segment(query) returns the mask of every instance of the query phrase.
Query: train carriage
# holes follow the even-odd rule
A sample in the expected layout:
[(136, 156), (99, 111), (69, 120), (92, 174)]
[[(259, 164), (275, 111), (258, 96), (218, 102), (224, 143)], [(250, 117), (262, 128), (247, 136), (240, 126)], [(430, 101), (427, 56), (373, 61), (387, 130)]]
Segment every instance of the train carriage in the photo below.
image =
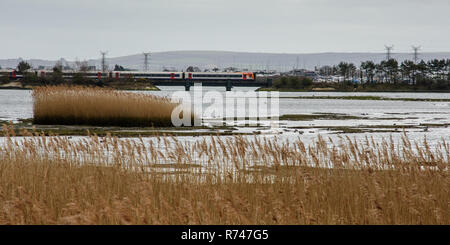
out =
[(186, 72), (187, 76), (188, 79), (197, 80), (254, 80), (254, 74), (250, 72), (244, 72), (226, 73), (206, 72)]
[[(139, 79), (162, 80), (182, 80), (205, 81), (220, 81), (229, 80), (236, 81), (255, 80), (255, 74), (251, 72), (236, 72), (232, 73), (218, 72), (151, 72), (129, 71), (111, 71), (109, 72), (85, 72), (83, 73), (86, 78), (95, 79), (116, 78), (114, 79), (127, 78)], [(7, 76), (13, 79), (23, 78), (23, 74), (19, 74), (14, 70), (1, 70), (0, 76)], [(35, 72), (37, 76), (43, 77), (52, 76), (53, 71), (41, 70), (36, 70)], [(61, 76), (65, 79), (73, 78), (78, 73), (72, 71), (70, 72), (63, 72)]]

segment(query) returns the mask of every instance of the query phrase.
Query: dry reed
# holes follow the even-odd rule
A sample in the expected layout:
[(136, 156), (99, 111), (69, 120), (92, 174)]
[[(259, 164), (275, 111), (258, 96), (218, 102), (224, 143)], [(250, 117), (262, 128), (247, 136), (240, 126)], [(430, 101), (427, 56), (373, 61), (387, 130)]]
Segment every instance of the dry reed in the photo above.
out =
[(402, 142), (395, 142), (391, 139), (376, 142), (369, 138), (360, 142), (345, 137), (336, 143), (319, 137), (314, 143), (307, 145), (300, 140), (284, 141), (276, 138), (206, 137), (190, 143), (182, 142), (173, 137), (164, 137), (125, 139), (92, 136), (78, 138), (42, 136), (35, 132), (24, 138), (14, 138), (10, 126), (4, 126), (5, 137), (0, 145), (0, 224), (7, 224), (450, 224), (449, 206), (450, 202), (448, 173), (450, 144), (444, 140), (431, 149), (426, 141), (416, 144), (404, 136)]
[(146, 94), (142, 94), (120, 91), (106, 88), (73, 86), (48, 86), (34, 88), (32, 94), (34, 102), (33, 110), (34, 114), (33, 122), (37, 124), (78, 125), (121, 126), (172, 126), (171, 119), (172, 110), (178, 105), (170, 102), (169, 98), (155, 96)]

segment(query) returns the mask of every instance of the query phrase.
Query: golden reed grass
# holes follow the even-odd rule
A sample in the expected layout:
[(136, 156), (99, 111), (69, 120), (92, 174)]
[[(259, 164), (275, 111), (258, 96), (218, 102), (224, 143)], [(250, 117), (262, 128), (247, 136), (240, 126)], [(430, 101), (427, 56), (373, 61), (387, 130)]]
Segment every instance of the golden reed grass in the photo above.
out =
[(51, 86), (34, 88), (32, 93), (34, 104), (33, 108), (34, 114), (33, 122), (37, 124), (68, 125), (78, 124), (83, 125), (114, 126), (172, 126), (171, 119), (172, 110), (178, 105), (170, 102), (169, 98), (161, 97), (145, 94), (141, 94), (121, 91), (105, 88), (73, 86), (62, 86)]
[(10, 126), (4, 126), (5, 136), (0, 144), (0, 224), (7, 224), (450, 224), (449, 166), (450, 144), (444, 140), (431, 148), (426, 141), (416, 144), (405, 136), (399, 143), (389, 139), (376, 142), (368, 138), (359, 142), (345, 137), (336, 142), (318, 137), (314, 143), (307, 145), (299, 139), (290, 142), (274, 138), (247, 138), (236, 136), (226, 138), (212, 137), (200, 138), (193, 142), (181, 142), (175, 137), (160, 137), (129, 139), (93, 136), (76, 138), (40, 135), (36, 133), (28, 133), (30, 137), (14, 138)]

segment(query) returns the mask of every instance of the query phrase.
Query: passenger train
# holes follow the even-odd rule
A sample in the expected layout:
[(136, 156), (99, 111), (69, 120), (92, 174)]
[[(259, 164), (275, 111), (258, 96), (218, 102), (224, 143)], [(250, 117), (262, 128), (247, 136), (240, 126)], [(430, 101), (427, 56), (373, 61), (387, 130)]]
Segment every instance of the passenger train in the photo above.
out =
[[(126, 71), (112, 71), (108, 72), (85, 72), (84, 76), (88, 78), (100, 79), (107, 78), (113, 78), (118, 79), (123, 78), (127, 78), (159, 80), (196, 80), (194, 81), (209, 80), (255, 80), (255, 73), (251, 72), (236, 72), (232, 73), (222, 72), (148, 72)], [(23, 74), (18, 73), (14, 70), (4, 70), (0, 72), (0, 76), (7, 76), (12, 79), (18, 79), (23, 77)], [(37, 71), (33, 71), (37, 76), (42, 77), (52, 76), (53, 71), (35, 70)], [(62, 74), (63, 78), (69, 79), (78, 73), (74, 72), (63, 72)]]

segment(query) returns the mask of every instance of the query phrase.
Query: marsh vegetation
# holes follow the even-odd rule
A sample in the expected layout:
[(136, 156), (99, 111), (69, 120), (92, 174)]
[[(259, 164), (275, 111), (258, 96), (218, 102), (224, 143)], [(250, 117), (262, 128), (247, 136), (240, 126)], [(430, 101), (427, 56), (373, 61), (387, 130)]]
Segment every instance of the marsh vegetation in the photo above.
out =
[(0, 146), (0, 224), (7, 224), (448, 224), (450, 220), (448, 205), (450, 201), (448, 168), (449, 168), (450, 144), (443, 139), (434, 147), (430, 147), (425, 139), (421, 142), (410, 141), (405, 134), (399, 142), (387, 138), (378, 143), (369, 137), (360, 142), (344, 136), (337, 142), (320, 136), (310, 144), (306, 144), (299, 138), (293, 141), (280, 139), (276, 137), (203, 137), (191, 142), (182, 142), (174, 137), (162, 137), (122, 139), (108, 135), (104, 138), (93, 135), (76, 140), (69, 137), (50, 137), (31, 132), (25, 138), (16, 138), (10, 126), (4, 126), (4, 137)]
[(172, 103), (169, 98), (156, 96), (147, 94), (140, 94), (104, 88), (94, 87), (70, 86), (47, 86), (33, 88), (33, 123), (37, 124), (60, 125), (82, 125), (111, 126), (168, 127), (172, 126), (171, 117), (172, 110), (179, 104)]

